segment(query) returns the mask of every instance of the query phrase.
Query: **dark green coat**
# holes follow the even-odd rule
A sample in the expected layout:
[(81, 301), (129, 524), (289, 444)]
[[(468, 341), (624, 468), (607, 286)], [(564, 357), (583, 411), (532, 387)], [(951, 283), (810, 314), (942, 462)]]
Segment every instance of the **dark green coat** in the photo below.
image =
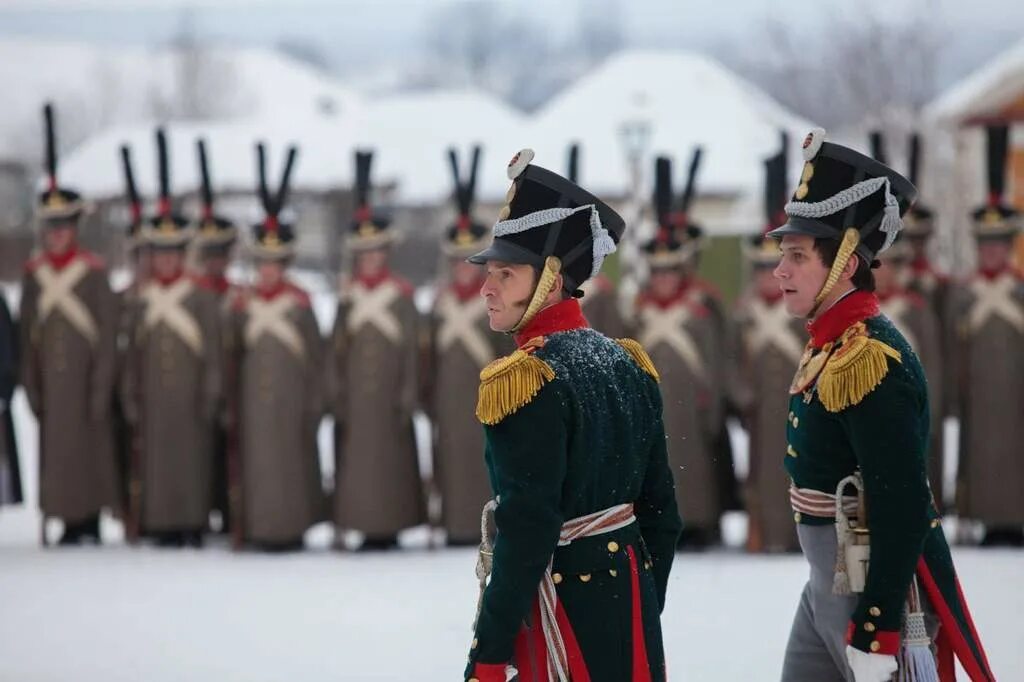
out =
[[(941, 619), (945, 608), (952, 618), (943, 620), (943, 626), (965, 637), (961, 646), (952, 643), (961, 661), (987, 670), (983, 651), (958, 588), (952, 561), (928, 485), (926, 460), (929, 442), (929, 398), (925, 374), (915, 352), (887, 318), (878, 314), (865, 320), (868, 337), (899, 352), (899, 359), (885, 357), (887, 369), (879, 384), (846, 408), (829, 410), (822, 402), (820, 390), (828, 364), (810, 388), (791, 397), (786, 469), (796, 486), (834, 494), (839, 481), (859, 468), (864, 482), (871, 547), (870, 564), (865, 588), (851, 616), (848, 642), (862, 651), (872, 651), (872, 644), (877, 638), (876, 652), (894, 654), (893, 642), (898, 645), (906, 597), (915, 572)], [(834, 519), (795, 514), (797, 522), (813, 524), (834, 523)], [(832, 351), (834, 355), (844, 352), (841, 341)], [(928, 588), (929, 580), (935, 584), (935, 593)]]
[[(493, 490), (499, 503), (495, 516), (497, 530), (492, 575), (484, 597), (466, 676), (471, 678), (475, 663), (494, 664), (513, 661), (515, 640), (531, 610), (547, 564), (552, 559), (559, 600), (566, 611), (592, 679), (620, 682), (630, 679), (632, 657), (630, 548), (637, 558), (646, 650), (653, 680), (665, 679), (660, 617), (680, 524), (668, 462), (658, 385), (619, 344), (588, 328), (551, 334), (535, 353), (555, 374), (527, 404), (487, 428), (485, 454)], [(626, 502), (633, 502), (638, 523), (610, 533), (580, 539), (565, 547), (556, 547), (563, 522)], [(516, 659), (522, 680), (531, 680), (532, 662)]]

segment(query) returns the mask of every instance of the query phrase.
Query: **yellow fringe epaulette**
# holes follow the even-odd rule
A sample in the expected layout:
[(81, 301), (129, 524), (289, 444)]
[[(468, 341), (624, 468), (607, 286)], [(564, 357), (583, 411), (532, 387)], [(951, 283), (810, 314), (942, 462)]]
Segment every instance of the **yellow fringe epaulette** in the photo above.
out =
[(649, 374), (656, 382), (660, 382), (660, 376), (652, 360), (640, 343), (635, 340), (628, 338), (615, 339), (615, 342), (623, 348), (641, 368), (645, 372)]
[(481, 370), (479, 394), (476, 415), (480, 422), (486, 425), (495, 425), (527, 404), (536, 396), (544, 385), (555, 377), (554, 370), (543, 360), (534, 355), (535, 351), (544, 345), (545, 341), (543, 337), (533, 339), (510, 355), (493, 361)]
[(900, 352), (881, 341), (870, 337), (863, 322), (859, 322), (845, 331), (836, 349), (824, 366), (817, 381), (817, 391), (820, 401), (827, 410), (834, 413), (859, 403), (882, 382), (889, 370), (888, 357), (901, 362)]

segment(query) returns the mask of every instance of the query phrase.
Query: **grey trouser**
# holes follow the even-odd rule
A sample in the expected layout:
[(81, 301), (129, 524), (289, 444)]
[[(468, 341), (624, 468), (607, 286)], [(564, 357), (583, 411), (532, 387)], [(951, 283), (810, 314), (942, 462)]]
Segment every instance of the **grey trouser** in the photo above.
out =
[(847, 625), (859, 599), (857, 595), (832, 595), (832, 589), (837, 543), (835, 527), (831, 525), (815, 526), (799, 524), (797, 530), (802, 551), (810, 566), (810, 577), (803, 590), (791, 630), (785, 653), (781, 678), (782, 682), (853, 682), (853, 676), (845, 657)]

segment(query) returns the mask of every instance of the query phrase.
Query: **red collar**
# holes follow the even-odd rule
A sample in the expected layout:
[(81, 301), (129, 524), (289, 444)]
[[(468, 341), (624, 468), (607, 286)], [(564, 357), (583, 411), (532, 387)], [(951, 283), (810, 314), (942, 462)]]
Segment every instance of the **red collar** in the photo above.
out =
[(255, 287), (256, 294), (261, 298), (265, 300), (272, 300), (289, 288), (287, 282), (283, 279), (272, 287)]
[(553, 333), (590, 327), (583, 314), (578, 299), (570, 298), (542, 310), (519, 332), (515, 336), (516, 344), (520, 347), (533, 338), (539, 336), (546, 336)]
[(224, 276), (214, 276), (204, 275), (201, 280), (202, 284), (206, 287), (219, 294), (224, 294), (230, 289), (230, 281)]
[(73, 245), (69, 250), (62, 254), (54, 254), (47, 252), (46, 255), (46, 259), (55, 270), (61, 270), (69, 264), (79, 253), (77, 246)]
[(1012, 269), (1008, 266), (1004, 266), (994, 270), (979, 269), (979, 275), (983, 278), (989, 281), (993, 281), (999, 278), (1005, 274), (1012, 274)]
[(389, 279), (391, 275), (389, 269), (385, 268), (377, 275), (372, 277), (357, 275), (357, 280), (365, 289), (374, 289)]
[(927, 257), (920, 257), (911, 261), (911, 268), (914, 273), (928, 273), (932, 272), (932, 266)]
[(656, 296), (649, 292), (646, 297), (649, 302), (662, 309), (667, 309), (672, 307), (681, 302), (687, 295), (690, 291), (692, 282), (688, 280), (684, 280), (675, 292), (668, 297), (664, 298)]
[(184, 273), (182, 269), (168, 277), (162, 277), (155, 274), (151, 277), (152, 280), (157, 282), (160, 286), (165, 287), (170, 286), (183, 277)]
[(807, 329), (811, 336), (812, 346), (820, 348), (829, 342), (835, 341), (851, 326), (856, 323), (880, 314), (878, 300), (874, 293), (858, 290), (846, 295), (817, 318), (807, 323)]
[(451, 282), (450, 289), (451, 291), (459, 301), (463, 303), (479, 296), (480, 291), (483, 281), (479, 280), (466, 285), (461, 285), (455, 282)]

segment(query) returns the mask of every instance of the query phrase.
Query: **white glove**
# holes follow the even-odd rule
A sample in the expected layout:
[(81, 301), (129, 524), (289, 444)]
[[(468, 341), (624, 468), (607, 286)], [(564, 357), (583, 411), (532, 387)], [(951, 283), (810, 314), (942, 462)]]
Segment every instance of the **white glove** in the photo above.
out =
[(893, 674), (897, 671), (898, 667), (896, 656), (868, 653), (847, 645), (846, 650), (846, 656), (854, 675), (855, 682), (888, 682)]

